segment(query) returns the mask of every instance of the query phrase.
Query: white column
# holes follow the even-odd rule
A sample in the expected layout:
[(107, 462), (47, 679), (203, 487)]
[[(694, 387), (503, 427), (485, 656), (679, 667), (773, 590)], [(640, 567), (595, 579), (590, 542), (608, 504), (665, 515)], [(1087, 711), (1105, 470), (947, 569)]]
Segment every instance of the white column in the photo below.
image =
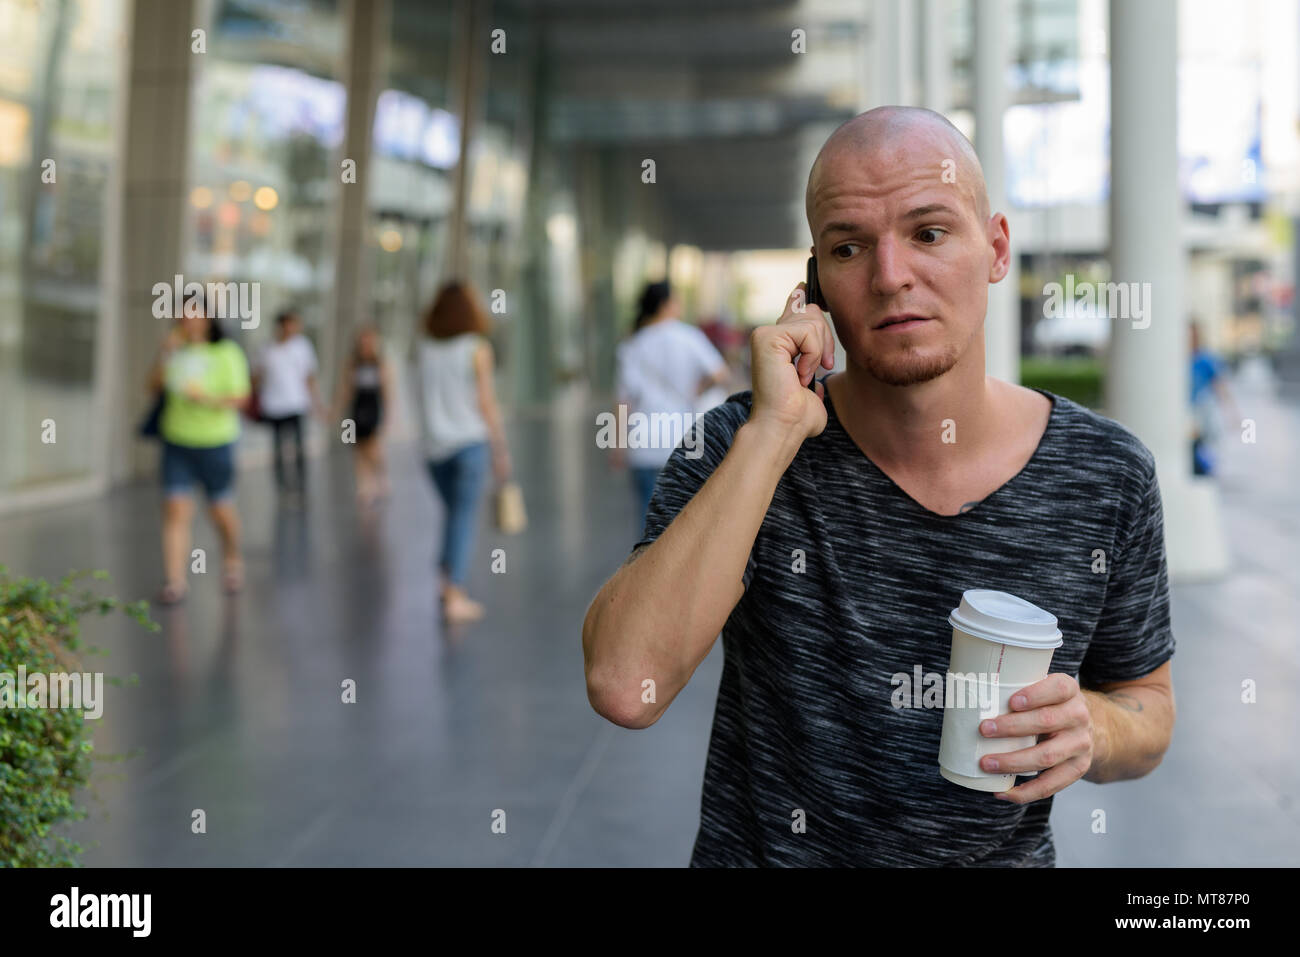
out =
[(892, 0), (896, 8), (896, 30), (893, 39), (897, 52), (896, 58), (898, 102), (903, 105), (914, 106), (921, 104), (921, 95), (919, 87), (918, 50), (918, 21), (919, 11), (917, 0)]
[(946, 114), (950, 108), (951, 86), (950, 44), (947, 30), (948, 0), (921, 0), (920, 15), (920, 28), (923, 53), (923, 106), (934, 111)]
[(1011, 262), (1009, 271), (1000, 282), (990, 286), (985, 324), (986, 374), (1015, 384), (1019, 382), (1019, 356), (1020, 326), (1018, 285), (1017, 246), (1014, 218), (1010, 214), (1005, 192), (1002, 125), (1008, 100), (1007, 71), (1009, 60), (1010, 4), (1005, 0), (979, 0), (973, 3), (975, 147), (983, 167), (991, 213), (1005, 213), (1011, 223)]
[[(332, 174), (340, 183), (334, 233), (334, 309), (330, 320), (332, 335), (323, 339), (322, 360), (326, 388), (331, 391), (358, 324), (368, 316), (374, 246), (368, 241), (369, 223), (368, 189), (371, 176), (371, 141), (380, 83), (384, 80), (383, 56), (389, 41), (389, 0), (351, 0), (343, 5), (343, 20), (347, 34), (344, 86), (348, 90), (341, 155), (333, 160)], [(355, 164), (355, 183), (341, 183), (341, 159), (351, 159)]]
[[(148, 371), (170, 323), (152, 317), (153, 285), (183, 273), (190, 233), (187, 229), (190, 133), (193, 110), (193, 81), (205, 58), (192, 52), (192, 29), (211, 26), (204, 16), (205, 4), (187, 0), (139, 0), (127, 6), (129, 46), (120, 53), (126, 60), (127, 84), (120, 90), (124, 128), (119, 134), (121, 204), (112, 241), (118, 274), (104, 291), (117, 297), (109, 317), (112, 332), (97, 343), (108, 379), (104, 386), (105, 404), (110, 410), (106, 464), (112, 483), (154, 474), (157, 467), (157, 444), (137, 438), (136, 428), (151, 402), (145, 388)], [(209, 279), (185, 275), (185, 281)]]
[(1214, 481), (1194, 478), (1190, 473), (1188, 344), (1183, 289), (1185, 262), (1180, 230), (1184, 215), (1177, 174), (1177, 0), (1110, 1), (1111, 176), (1110, 219), (1112, 283), (1136, 284), (1144, 295), (1142, 315), (1117, 316), (1112, 304), (1112, 332), (1106, 379), (1106, 412), (1130, 428), (1154, 453), (1162, 494), (1170, 579), (1221, 574), (1228, 566)]
[(874, 69), (871, 88), (867, 93), (862, 111), (883, 105), (895, 105), (900, 103), (902, 92), (899, 81), (900, 75), (900, 53), (898, 41), (901, 17), (900, 0), (874, 0), (872, 7), (871, 28), (868, 45), (865, 55), (867, 61)]

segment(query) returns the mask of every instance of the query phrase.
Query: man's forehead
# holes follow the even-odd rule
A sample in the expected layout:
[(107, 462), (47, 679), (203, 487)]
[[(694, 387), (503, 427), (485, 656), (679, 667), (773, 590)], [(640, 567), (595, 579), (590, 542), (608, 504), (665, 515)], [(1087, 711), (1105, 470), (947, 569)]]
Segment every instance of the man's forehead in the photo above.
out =
[(959, 175), (950, 160), (944, 158), (937, 161), (882, 168), (858, 163), (835, 164), (824, 168), (814, 191), (809, 198), (809, 224), (821, 235), (830, 221), (858, 221), (860, 225), (869, 225), (865, 220), (886, 217), (907, 219), (926, 215), (979, 216), (979, 206), (975, 183), (969, 175)]
[[(959, 133), (933, 122), (882, 120), (875, 123), (841, 128), (827, 141), (811, 169), (806, 198), (809, 225), (817, 232), (816, 214), (826, 205), (847, 194), (874, 200), (892, 200), (934, 187), (940, 197), (953, 201), (980, 216), (983, 177), (973, 150)], [(945, 202), (932, 198), (929, 202)]]

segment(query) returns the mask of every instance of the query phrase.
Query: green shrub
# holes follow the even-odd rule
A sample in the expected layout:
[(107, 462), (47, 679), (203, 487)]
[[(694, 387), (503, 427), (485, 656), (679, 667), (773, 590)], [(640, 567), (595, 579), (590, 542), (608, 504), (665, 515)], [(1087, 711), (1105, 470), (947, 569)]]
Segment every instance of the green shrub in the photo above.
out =
[(1020, 384), (1026, 387), (1039, 388), (1069, 398), (1090, 409), (1101, 410), (1103, 403), (1103, 369), (1101, 360), (1087, 357), (1064, 358), (1024, 357), (1020, 364)]
[[(93, 749), (92, 732), (81, 709), (0, 707), (0, 867), (75, 866), (84, 848), (52, 832), (59, 823), (85, 818), (85, 810), (76, 805), (77, 792), (88, 784)], [(22, 665), (28, 673), (83, 672), (75, 653), (81, 649), (79, 620), (90, 613), (102, 615), (118, 609), (154, 632), (160, 627), (148, 618), (146, 601), (124, 604), (76, 586), (85, 573), (72, 573), (57, 583), (25, 578), (11, 579), (6, 568), (0, 565), (0, 671), (15, 675)], [(94, 572), (91, 577), (104, 580), (106, 573)], [(108, 678), (109, 683), (121, 684), (120, 679)]]

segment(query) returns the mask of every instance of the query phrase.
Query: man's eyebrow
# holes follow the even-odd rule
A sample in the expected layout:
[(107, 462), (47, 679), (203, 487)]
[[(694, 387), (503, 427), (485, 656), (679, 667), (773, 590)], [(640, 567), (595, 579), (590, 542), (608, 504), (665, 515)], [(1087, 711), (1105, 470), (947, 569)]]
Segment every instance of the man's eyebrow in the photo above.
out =
[(938, 213), (946, 213), (954, 216), (959, 214), (956, 210), (951, 207), (941, 203), (935, 203), (914, 208), (906, 213), (903, 218), (907, 219), (918, 218)]
[[(956, 216), (960, 216), (959, 212), (946, 204), (935, 203), (913, 208), (903, 215), (902, 219), (914, 219), (940, 213)], [(843, 232), (850, 233), (860, 231), (863, 227), (859, 224), (846, 221), (836, 221), (825, 224), (819, 235), (824, 238), (828, 233)]]
[(824, 225), (820, 234), (823, 237), (829, 233), (836, 232), (855, 232), (861, 229), (860, 225), (855, 223), (843, 221), (836, 221)]

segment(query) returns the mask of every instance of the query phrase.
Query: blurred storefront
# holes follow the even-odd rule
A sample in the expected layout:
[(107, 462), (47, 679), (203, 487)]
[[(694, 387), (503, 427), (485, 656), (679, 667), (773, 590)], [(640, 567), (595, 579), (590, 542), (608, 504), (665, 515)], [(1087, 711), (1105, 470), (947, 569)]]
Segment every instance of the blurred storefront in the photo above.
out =
[[(545, 406), (567, 391), (600, 398), (612, 385), (614, 352), (644, 281), (672, 275), (687, 311), (743, 362), (743, 327), (772, 319), (802, 271), (808, 242), (802, 195), (809, 167), (826, 136), (845, 118), (885, 102), (937, 108), (982, 143), (1008, 215), (1019, 272), (989, 303), (990, 372), (1013, 380), (1034, 351), (1102, 353), (1095, 321), (1043, 327), (1046, 287), (1068, 275), (1099, 284), (1110, 276), (1113, 55), (1106, 0), (758, 0), (754, 3), (402, 0), (0, 0), (0, 509), (82, 496), (155, 472), (156, 449), (136, 437), (146, 370), (167, 325), (150, 310), (154, 283), (185, 280), (258, 285), (259, 321), (226, 325), (251, 356), (267, 342), (280, 309), (298, 309), (320, 357), (327, 392), (360, 324), (375, 323), (398, 373), (397, 436), (411, 434), (404, 373), (421, 317), (443, 280), (467, 276), (492, 309), (502, 400), (516, 412)], [(1249, 0), (1231, 13), (1200, 0), (1178, 0), (1177, 170), (1187, 216), (1169, 227), (1186, 249), (1188, 311), (1206, 324), (1207, 341), (1227, 352), (1280, 349), (1293, 328), (1295, 223), (1300, 217), (1296, 0)], [(239, 453), (246, 466), (266, 459), (268, 436), (251, 427)], [(1162, 403), (1178, 402), (1179, 388), (1163, 384)]]

